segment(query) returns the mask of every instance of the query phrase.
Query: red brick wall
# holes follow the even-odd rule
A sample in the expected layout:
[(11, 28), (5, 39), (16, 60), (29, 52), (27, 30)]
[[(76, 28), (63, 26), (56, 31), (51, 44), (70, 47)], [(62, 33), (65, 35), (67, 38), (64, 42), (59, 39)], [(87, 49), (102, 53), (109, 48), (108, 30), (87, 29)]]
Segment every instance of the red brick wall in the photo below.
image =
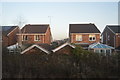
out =
[(8, 37), (6, 36), (2, 36), (2, 45), (4, 46), (8, 46)]
[(46, 32), (45, 39), (45, 43), (46, 43), (50, 44), (51, 42), (51, 36), (52, 38), (50, 28), (49, 26)]
[(96, 40), (94, 41), (89, 41), (89, 34), (82, 34), (82, 41), (76, 41), (76, 34), (71, 34), (70, 37), (71, 41), (70, 39), (71, 43), (91, 43), (100, 42), (100, 34), (95, 34), (96, 36)]
[(44, 35), (40, 35), (40, 41), (34, 41), (34, 35), (26, 35), (28, 36), (28, 40), (26, 41), (22, 41), (22, 44), (26, 44), (37, 43), (35, 44), (39, 43), (37, 44), (41, 43), (44, 43)]
[(120, 34), (118, 35), (116, 35), (116, 47), (119, 47), (120, 45)]

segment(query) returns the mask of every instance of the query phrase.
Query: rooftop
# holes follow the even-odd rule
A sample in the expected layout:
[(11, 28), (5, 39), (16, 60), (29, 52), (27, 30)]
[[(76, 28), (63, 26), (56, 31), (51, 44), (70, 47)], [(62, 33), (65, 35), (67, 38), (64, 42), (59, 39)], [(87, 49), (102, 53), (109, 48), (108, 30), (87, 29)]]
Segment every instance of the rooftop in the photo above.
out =
[(103, 49), (101, 48), (106, 49), (114, 49), (114, 48), (105, 44), (98, 43), (94, 43), (90, 45), (89, 44), (89, 48), (100, 48)]
[(120, 33), (120, 25), (107, 25), (107, 27), (109, 27), (112, 31), (116, 33)]
[(99, 29), (94, 25), (96, 24), (90, 23), (88, 24), (69, 24), (69, 32), (72, 33), (100, 33)]
[(23, 32), (21, 33), (45, 33), (46, 32), (48, 27), (49, 27), (49, 24), (28, 24), (24, 26), (21, 31)]
[(11, 31), (17, 27), (19, 26), (2, 26), (2, 35), (6, 35), (10, 33)]

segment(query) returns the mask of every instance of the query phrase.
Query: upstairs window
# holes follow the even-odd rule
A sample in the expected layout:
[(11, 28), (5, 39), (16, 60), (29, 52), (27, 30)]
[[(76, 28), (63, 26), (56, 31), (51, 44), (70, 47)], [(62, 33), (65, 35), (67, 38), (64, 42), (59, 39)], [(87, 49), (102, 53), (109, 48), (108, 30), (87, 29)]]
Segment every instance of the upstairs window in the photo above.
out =
[(89, 41), (95, 41), (96, 39), (95, 35), (89, 35)]
[(24, 41), (28, 40), (28, 36), (27, 35), (23, 35), (22, 40)]
[(76, 41), (82, 41), (82, 35), (76, 35)]
[(35, 35), (34, 37), (34, 41), (40, 41), (40, 35)]

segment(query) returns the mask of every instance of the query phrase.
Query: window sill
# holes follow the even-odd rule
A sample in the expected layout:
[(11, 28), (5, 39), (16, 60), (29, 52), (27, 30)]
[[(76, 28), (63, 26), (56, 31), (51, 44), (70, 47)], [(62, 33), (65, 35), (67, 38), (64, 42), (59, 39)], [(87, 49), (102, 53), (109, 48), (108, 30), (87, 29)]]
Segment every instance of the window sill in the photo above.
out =
[(21, 40), (24, 41), (29, 41), (27, 40)]
[(91, 41), (97, 41), (95, 40), (88, 40)]
[(36, 42), (40, 41), (42, 40), (33, 40)]
[(75, 40), (78, 41), (82, 41), (80, 40)]

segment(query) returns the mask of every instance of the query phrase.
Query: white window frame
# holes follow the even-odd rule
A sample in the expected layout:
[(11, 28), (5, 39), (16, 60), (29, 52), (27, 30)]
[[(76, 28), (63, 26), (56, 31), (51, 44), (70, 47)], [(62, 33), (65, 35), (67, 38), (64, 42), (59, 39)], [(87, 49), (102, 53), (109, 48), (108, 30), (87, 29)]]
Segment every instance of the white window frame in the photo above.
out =
[(108, 42), (110, 39), (110, 35), (108, 35)]
[(104, 36), (102, 34), (101, 39), (102, 44), (103, 42), (103, 40)]
[(76, 35), (76, 41), (82, 41), (82, 35)]
[[(96, 41), (96, 35), (92, 34), (90, 34), (89, 37), (89, 41)], [(90, 40), (90, 38), (91, 36), (92, 40)], [(95, 38), (94, 40), (92, 39)]]
[[(40, 35), (34, 35), (34, 41), (40, 41)], [(37, 38), (35, 37), (39, 36), (39, 38)]]
[[(22, 41), (27, 41), (28, 39), (28, 35), (24, 35), (22, 37)], [(25, 37), (27, 36), (27, 38)]]
[(107, 53), (107, 50), (110, 50), (110, 51), (110, 55), (112, 51), (111, 50), (111, 49), (98, 49), (94, 49), (94, 52), (96, 52), (96, 50), (98, 50), (99, 53), (101, 53), (101, 50), (104, 50), (105, 53)]

